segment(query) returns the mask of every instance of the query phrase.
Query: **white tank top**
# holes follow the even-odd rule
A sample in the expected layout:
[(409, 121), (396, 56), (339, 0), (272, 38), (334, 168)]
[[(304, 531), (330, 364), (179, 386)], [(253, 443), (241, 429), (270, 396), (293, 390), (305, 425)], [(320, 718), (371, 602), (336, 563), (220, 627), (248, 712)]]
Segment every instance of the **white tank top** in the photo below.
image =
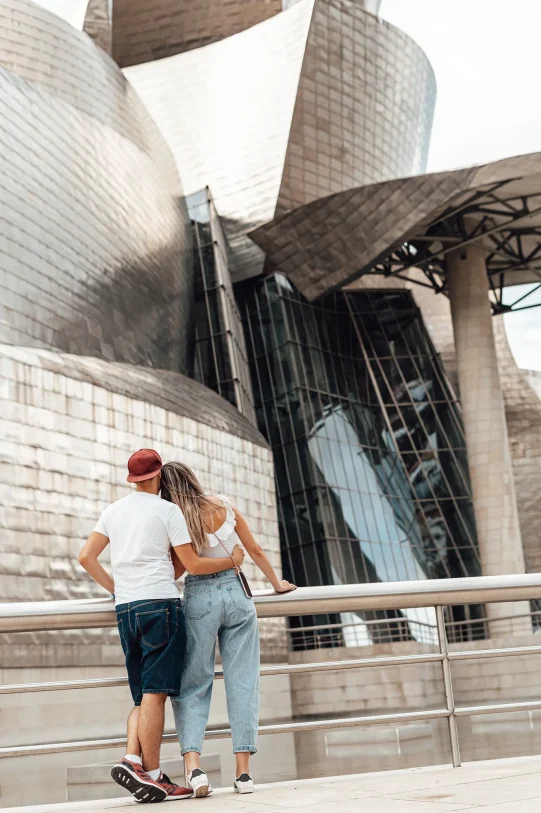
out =
[(213, 534), (207, 534), (207, 546), (201, 551), (200, 556), (211, 558), (222, 558), (233, 552), (235, 545), (242, 545), (236, 531), (236, 520), (234, 511), (231, 504), (228, 499), (222, 496), (217, 496), (223, 503), (226, 509), (226, 517), (222, 525)]

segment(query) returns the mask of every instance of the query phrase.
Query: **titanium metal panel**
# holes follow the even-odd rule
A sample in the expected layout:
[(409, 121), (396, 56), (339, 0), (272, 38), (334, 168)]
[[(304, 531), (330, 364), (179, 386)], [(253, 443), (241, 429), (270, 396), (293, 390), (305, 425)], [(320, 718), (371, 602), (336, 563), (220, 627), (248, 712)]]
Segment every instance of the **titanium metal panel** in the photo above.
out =
[[(281, 269), (310, 300), (359, 278), (363, 273), (388, 260), (392, 274), (393, 253), (417, 238), (426, 240), (429, 228), (455, 212), (465, 212), (479, 228), (476, 239), (484, 245), (489, 255), (503, 235), (512, 237), (514, 229), (521, 237), (525, 254), (532, 257), (532, 262), (510, 255), (512, 272), (505, 276), (505, 285), (538, 282), (541, 263), (539, 259), (541, 224), (541, 152), (509, 158), (482, 166), (405, 178), (350, 189), (321, 198), (280, 216), (251, 233), (251, 237), (266, 253), (268, 270)], [(495, 226), (486, 236), (483, 229), (484, 209), (493, 210)], [(431, 237), (436, 255), (451, 248), (441, 246), (436, 237)], [(416, 258), (411, 256), (411, 269), (416, 266)]]
[(113, 0), (113, 56), (120, 66), (124, 67), (163, 58), (204, 46), (238, 33), (281, 12), (281, 0), (192, 0)]
[(226, 40), (186, 53), (124, 70), (163, 133), (174, 155), (187, 195), (209, 186), (233, 252), (232, 274), (234, 282), (258, 274), (263, 268), (263, 253), (247, 238), (246, 233), (286, 210), (359, 184), (423, 171), (435, 98), (433, 72), (423, 52), (406, 35), (369, 13), (352, 0), (302, 0), (280, 14)]
[(16, 345), (28, 345), (181, 371), (187, 370), (188, 340), (192, 270), (189, 221), (175, 164), (161, 134), (116, 65), (89, 38), (54, 15), (25, 0), (2, 0), (0, 7), (0, 115), (2, 134), (0, 165), (0, 253), (3, 274), (0, 283), (0, 341)]

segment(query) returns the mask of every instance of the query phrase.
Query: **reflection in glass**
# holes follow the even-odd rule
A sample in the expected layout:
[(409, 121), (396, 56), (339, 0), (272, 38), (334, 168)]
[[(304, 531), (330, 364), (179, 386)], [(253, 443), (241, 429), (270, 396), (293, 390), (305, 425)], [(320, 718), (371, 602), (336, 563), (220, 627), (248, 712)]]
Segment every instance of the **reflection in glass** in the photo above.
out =
[(205, 189), (187, 197), (187, 205), (192, 224), (194, 243), (194, 319), (195, 332), (193, 376), (230, 402), (255, 425), (256, 420), (245, 340), (240, 317), (232, 287), (227, 258), (228, 246), (209, 191)]
[[(283, 276), (278, 274), (245, 282), (236, 288), (247, 339), (259, 427), (274, 448), (284, 575), (302, 585), (383, 581), (474, 575), (480, 574), (463, 429), (457, 404), (409, 291), (340, 291), (308, 304)], [(362, 640), (434, 640), (434, 618), (429, 610), (348, 615), (343, 631), (338, 616), (292, 619), (298, 634), (293, 640), (298, 646), (335, 645)], [(457, 619), (478, 617), (478, 608), (456, 608)]]

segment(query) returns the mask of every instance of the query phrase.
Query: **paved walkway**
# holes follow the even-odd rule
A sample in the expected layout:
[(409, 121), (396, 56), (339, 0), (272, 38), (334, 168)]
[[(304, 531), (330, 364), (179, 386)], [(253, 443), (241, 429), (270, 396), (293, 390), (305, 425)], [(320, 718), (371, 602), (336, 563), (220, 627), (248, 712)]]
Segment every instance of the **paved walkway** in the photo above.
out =
[[(198, 813), (229, 813), (235, 810), (241, 813), (283, 813), (288, 810), (298, 813), (403, 813), (449, 813), (453, 811), (478, 811), (482, 813), (541, 813), (541, 756), (516, 759), (470, 763), (459, 769), (438, 767), (289, 782), (260, 786), (253, 795), (239, 796), (226, 789), (216, 791), (213, 796), (205, 800), (188, 800), (187, 804), (195, 802), (201, 806)], [(130, 797), (99, 802), (70, 803), (53, 805), (3, 809), (2, 813), (100, 813), (104, 811), (124, 811), (137, 805)], [(163, 813), (171, 813), (177, 808), (178, 802), (174, 807), (168, 804)], [(194, 808), (182, 809), (187, 813)]]

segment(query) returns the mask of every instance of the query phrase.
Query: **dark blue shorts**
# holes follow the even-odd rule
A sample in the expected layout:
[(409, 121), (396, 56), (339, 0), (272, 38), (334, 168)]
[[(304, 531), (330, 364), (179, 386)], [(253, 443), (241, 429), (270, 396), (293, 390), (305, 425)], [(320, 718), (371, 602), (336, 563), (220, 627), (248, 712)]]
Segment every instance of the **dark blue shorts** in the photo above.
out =
[(143, 693), (165, 693), (174, 698), (179, 695), (186, 644), (186, 634), (184, 616), (180, 598), (176, 599), (142, 600), (116, 606), (118, 628), (125, 657), (129, 684), (135, 706), (141, 705)]

